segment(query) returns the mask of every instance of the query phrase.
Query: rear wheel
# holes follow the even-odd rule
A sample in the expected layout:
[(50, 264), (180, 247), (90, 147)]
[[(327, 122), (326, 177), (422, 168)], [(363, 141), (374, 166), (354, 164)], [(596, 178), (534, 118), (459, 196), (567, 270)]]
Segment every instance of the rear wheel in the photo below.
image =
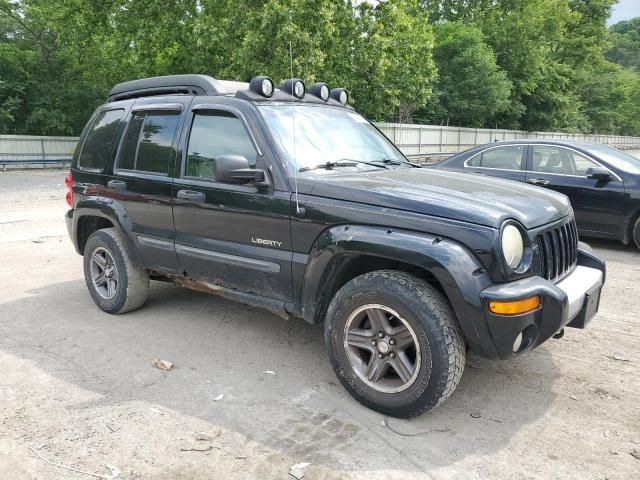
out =
[(325, 324), (325, 340), (331, 363), (341, 383), (358, 401), (373, 409), (392, 416), (409, 417), (418, 415), (436, 407), (452, 394), (460, 380), (465, 363), (465, 345), (451, 309), (445, 298), (429, 284), (406, 273), (394, 271), (377, 271), (360, 276), (350, 281), (339, 290), (329, 307)]
[(141, 307), (146, 300), (149, 290), (149, 277), (147, 272), (133, 262), (114, 228), (109, 228), (96, 231), (88, 239), (84, 249), (84, 271), (85, 281), (92, 297), (97, 306), (106, 312), (114, 314), (124, 313)]
[(633, 239), (637, 247), (640, 248), (640, 217), (637, 218), (635, 222), (633, 229)]

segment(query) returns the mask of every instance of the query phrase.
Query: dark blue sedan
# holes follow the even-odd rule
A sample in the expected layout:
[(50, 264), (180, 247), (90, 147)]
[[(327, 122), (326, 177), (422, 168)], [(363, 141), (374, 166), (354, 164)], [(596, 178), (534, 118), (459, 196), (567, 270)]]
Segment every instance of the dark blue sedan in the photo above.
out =
[(467, 150), (436, 164), (432, 168), (458, 171), (500, 177), (552, 189), (568, 196), (573, 207), (580, 234), (584, 236), (616, 239), (626, 244), (633, 241), (640, 249), (640, 159), (616, 149), (590, 142), (550, 140), (516, 140), (491, 143)]

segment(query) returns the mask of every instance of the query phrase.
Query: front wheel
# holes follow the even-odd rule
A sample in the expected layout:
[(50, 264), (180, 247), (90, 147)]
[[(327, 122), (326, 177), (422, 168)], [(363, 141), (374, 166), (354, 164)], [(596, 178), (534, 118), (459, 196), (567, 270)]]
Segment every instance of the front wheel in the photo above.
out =
[(391, 416), (408, 418), (419, 415), (436, 407), (451, 395), (459, 383), (465, 365), (465, 344), (447, 300), (434, 288), (423, 280), (402, 272), (385, 270), (368, 273), (355, 278), (343, 286), (334, 297), (328, 309), (325, 324), (325, 341), (332, 366), (342, 384), (356, 400), (368, 407)]

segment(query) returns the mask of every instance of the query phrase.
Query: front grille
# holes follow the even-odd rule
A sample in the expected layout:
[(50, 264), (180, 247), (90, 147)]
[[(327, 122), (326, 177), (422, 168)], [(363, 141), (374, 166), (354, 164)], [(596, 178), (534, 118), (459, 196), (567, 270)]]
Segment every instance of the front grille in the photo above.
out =
[(550, 281), (556, 281), (572, 270), (577, 263), (578, 253), (578, 234), (575, 220), (571, 219), (570, 221), (559, 226), (554, 227), (537, 235), (535, 241), (537, 248), (537, 254), (534, 258), (534, 262), (533, 269), (536, 274)]

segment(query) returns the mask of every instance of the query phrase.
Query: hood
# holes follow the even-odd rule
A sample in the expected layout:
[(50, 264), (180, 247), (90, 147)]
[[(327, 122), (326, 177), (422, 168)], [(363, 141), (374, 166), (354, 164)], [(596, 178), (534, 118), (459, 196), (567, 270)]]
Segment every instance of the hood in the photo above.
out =
[(567, 197), (556, 192), (522, 183), (485, 176), (440, 170), (396, 168), (366, 172), (349, 173), (340, 171), (317, 171), (298, 177), (298, 189), (300, 193), (316, 196), (419, 213), (497, 228), (507, 219), (515, 219), (528, 229), (544, 225), (569, 215), (572, 211)]

